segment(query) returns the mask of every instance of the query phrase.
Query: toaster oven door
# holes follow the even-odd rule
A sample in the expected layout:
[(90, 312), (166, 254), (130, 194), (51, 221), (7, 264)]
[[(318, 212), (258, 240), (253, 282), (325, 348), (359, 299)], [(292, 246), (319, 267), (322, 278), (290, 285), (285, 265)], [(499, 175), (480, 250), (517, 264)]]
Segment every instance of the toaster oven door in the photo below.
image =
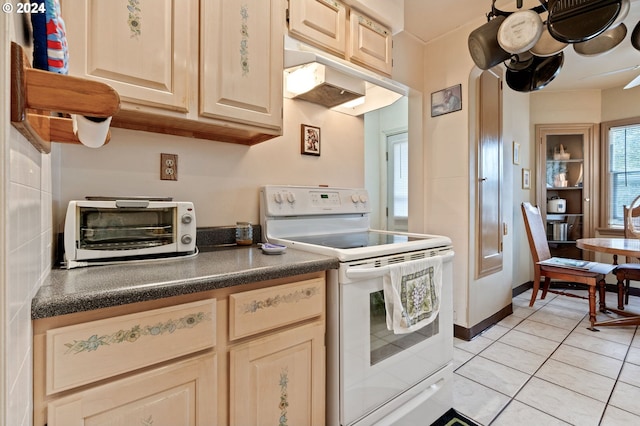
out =
[(78, 235), (77, 248), (83, 250), (113, 251), (140, 250), (174, 244), (176, 240), (175, 218), (176, 212), (174, 207), (148, 208), (130, 208), (122, 209), (87, 207), (79, 207)]

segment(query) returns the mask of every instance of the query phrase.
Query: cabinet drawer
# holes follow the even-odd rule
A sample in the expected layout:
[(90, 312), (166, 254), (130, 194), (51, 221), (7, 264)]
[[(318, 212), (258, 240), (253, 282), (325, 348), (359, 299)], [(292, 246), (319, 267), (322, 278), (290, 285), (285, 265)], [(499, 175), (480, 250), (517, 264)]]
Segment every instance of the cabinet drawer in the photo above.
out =
[(251, 335), (321, 315), (324, 311), (325, 299), (325, 280), (318, 278), (256, 290), (248, 291), (230, 295), (229, 302), (229, 339), (232, 340)]
[(207, 300), (190, 303), (53, 329), (46, 332), (46, 394), (50, 394), (106, 378), (215, 346), (216, 342), (216, 299)]

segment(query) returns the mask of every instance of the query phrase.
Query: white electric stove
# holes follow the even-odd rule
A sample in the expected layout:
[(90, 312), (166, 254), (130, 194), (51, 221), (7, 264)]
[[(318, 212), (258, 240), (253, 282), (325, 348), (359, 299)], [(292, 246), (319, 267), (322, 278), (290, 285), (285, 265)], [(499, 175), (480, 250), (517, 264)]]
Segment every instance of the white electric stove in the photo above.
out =
[[(452, 407), (453, 356), (452, 241), (444, 236), (370, 230), (370, 207), (368, 193), (365, 189), (322, 187), (269, 185), (260, 189), (260, 217), (264, 241), (281, 244), (298, 249), (338, 257), (340, 269), (328, 271), (327, 287), (327, 425), (429, 425)], [(438, 316), (430, 325), (411, 333), (397, 335), (387, 330), (383, 290), (383, 276), (388, 272), (391, 265), (435, 256), (442, 256), (442, 291)]]

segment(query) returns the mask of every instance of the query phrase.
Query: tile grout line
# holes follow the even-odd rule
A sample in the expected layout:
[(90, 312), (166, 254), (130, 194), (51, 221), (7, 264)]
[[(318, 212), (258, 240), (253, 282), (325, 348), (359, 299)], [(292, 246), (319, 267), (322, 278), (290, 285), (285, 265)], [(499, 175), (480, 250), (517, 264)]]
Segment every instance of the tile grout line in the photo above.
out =
[[(560, 348), (563, 343), (573, 331), (575, 331), (578, 326), (580, 326), (586, 315), (586, 313), (577, 323), (576, 325), (548, 356), (547, 356), (545, 360), (529, 377), (510, 399), (509, 401), (497, 414), (489, 423), (488, 426), (491, 426), (500, 416), (513, 402), (517, 396), (525, 387), (531, 380), (540, 369), (544, 366), (546, 362), (550, 360), (554, 353)], [(528, 404), (521, 401), (517, 401), (520, 403), (542, 412), (547, 415), (554, 418), (564, 422), (565, 421), (545, 411), (543, 411), (536, 407), (532, 407)], [(542, 308), (538, 308), (538, 309), (528, 316), (524, 319), (526, 319)], [(546, 381), (546, 380), (539, 378), (537, 379), (541, 380)], [(568, 390), (575, 392), (569, 388)], [(528, 333), (524, 333), (527, 334), (532, 334)], [(518, 323), (521, 324), (522, 322)], [(606, 410), (606, 404), (605, 407)]]
[[(455, 370), (459, 376), (471, 381), (509, 398), (509, 402), (503, 407), (489, 423), (489, 425), (493, 424), (500, 416), (511, 404), (522, 390), (549, 360), (552, 359), (553, 354), (563, 345), (585, 351), (593, 354), (615, 359), (607, 355), (595, 352), (565, 343), (568, 338), (578, 329), (588, 314), (579, 319), (576, 324), (556, 347), (546, 358), (544, 362), (531, 374), (528, 373), (482, 356), (483, 353), (506, 335), (528, 319), (536, 323), (561, 329), (563, 329), (552, 324), (549, 324), (529, 318), (546, 306), (557, 297), (556, 295), (553, 299), (549, 299), (546, 303), (533, 311), (525, 317), (515, 317), (521, 320), (512, 327), (504, 327), (509, 329), (508, 331), (493, 341), (487, 346), (476, 353), (470, 352), (461, 348), (456, 349), (473, 355)], [(512, 397), (499, 391), (460, 374), (456, 371), (478, 356), (479, 356), (520, 372), (530, 375), (525, 382)], [(634, 339), (638, 332), (637, 327), (627, 346), (625, 356), (622, 360), (622, 365), (614, 382), (614, 385), (606, 402), (604, 402), (604, 409), (601, 415), (599, 424), (601, 423), (610, 401), (614, 390), (618, 382), (623, 369)], [(595, 401), (603, 402), (584, 394), (538, 377), (535, 378), (570, 391)], [(564, 420), (558, 418), (547, 412), (541, 410), (528, 404), (518, 401), (520, 403), (554, 418), (564, 422)], [(607, 343), (612, 343), (621, 344), (620, 342), (593, 336)], [(533, 334), (524, 331), (516, 330), (522, 333), (527, 334), (555, 342), (555, 341)], [(593, 373), (606, 378), (611, 378), (601, 374), (587, 370), (577, 366), (572, 366)], [(504, 342), (499, 342), (514, 348), (522, 349)], [(612, 405), (612, 407), (628, 412), (628, 411), (621, 409)], [(479, 334), (481, 335), (488, 330), (493, 326)], [(571, 365), (561, 361), (556, 362)], [(630, 414), (635, 415), (634, 413), (629, 412)], [(567, 317), (563, 318), (572, 319)]]
[[(610, 404), (611, 399), (614, 392), (617, 386), (620, 381), (620, 377), (626, 363), (626, 360), (632, 347), (633, 340), (638, 334), (638, 329), (637, 325), (634, 332), (624, 357), (622, 361), (622, 365), (615, 380), (615, 382), (611, 392), (606, 402), (604, 410), (600, 418), (599, 425), (601, 424), (604, 419), (605, 414), (609, 405), (618, 409), (624, 411), (633, 415), (637, 415), (627, 410)], [(621, 383), (626, 383), (625, 381)]]

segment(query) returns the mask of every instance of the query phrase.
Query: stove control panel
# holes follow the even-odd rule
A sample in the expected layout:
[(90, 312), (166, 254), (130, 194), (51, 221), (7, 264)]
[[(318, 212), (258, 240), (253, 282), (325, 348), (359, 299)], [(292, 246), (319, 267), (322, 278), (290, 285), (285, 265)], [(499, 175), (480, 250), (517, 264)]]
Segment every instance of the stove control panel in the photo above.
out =
[(261, 189), (261, 202), (264, 213), (268, 216), (299, 215), (336, 214), (370, 213), (369, 199), (367, 191), (361, 188), (309, 187), (305, 186), (266, 186)]

